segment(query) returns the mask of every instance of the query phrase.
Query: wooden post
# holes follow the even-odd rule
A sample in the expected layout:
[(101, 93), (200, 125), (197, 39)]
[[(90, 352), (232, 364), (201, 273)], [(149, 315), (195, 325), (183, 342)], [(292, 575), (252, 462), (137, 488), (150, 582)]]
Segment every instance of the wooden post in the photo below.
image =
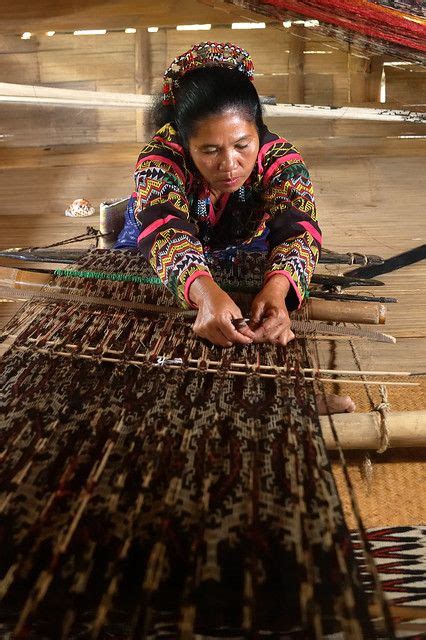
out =
[(368, 77), (370, 69), (370, 59), (366, 57), (362, 57), (357, 53), (352, 53), (350, 45), (347, 56), (348, 54), (348, 103), (361, 104), (368, 101)]
[[(152, 76), (150, 44), (150, 36), (146, 29), (142, 28), (136, 31), (135, 38), (135, 93), (144, 95), (152, 93)], [(145, 142), (149, 140), (151, 136), (151, 126), (148, 120), (149, 115), (147, 111), (142, 109), (136, 109), (136, 137), (138, 142)]]
[(289, 76), (288, 89), (289, 95), (288, 102), (295, 104), (300, 104), (304, 103), (304, 51), (305, 41), (303, 37), (304, 32), (304, 28), (299, 26), (292, 26), (289, 32), (289, 60), (288, 64)]
[(367, 98), (368, 102), (373, 103), (380, 103), (381, 85), (381, 81), (383, 68), (384, 56), (375, 55), (371, 57), (370, 64), (370, 72), (368, 78), (368, 94)]

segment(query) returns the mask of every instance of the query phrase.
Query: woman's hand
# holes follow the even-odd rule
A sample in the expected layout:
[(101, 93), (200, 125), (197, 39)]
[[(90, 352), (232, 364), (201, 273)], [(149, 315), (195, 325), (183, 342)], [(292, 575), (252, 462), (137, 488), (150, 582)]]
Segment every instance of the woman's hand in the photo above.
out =
[(247, 324), (242, 323), (236, 328), (231, 321), (243, 318), (240, 310), (230, 297), (209, 277), (199, 277), (190, 285), (189, 298), (198, 308), (198, 314), (192, 329), (200, 337), (208, 340), (214, 344), (225, 347), (229, 347), (236, 343), (247, 345), (253, 342), (254, 334)]
[(254, 342), (268, 342), (285, 345), (295, 337), (290, 327), (291, 322), (289, 316), (285, 303), (285, 299), (291, 285), (287, 278), (280, 274), (278, 274), (270, 277), (252, 303), (252, 315), (250, 325), (254, 331)]

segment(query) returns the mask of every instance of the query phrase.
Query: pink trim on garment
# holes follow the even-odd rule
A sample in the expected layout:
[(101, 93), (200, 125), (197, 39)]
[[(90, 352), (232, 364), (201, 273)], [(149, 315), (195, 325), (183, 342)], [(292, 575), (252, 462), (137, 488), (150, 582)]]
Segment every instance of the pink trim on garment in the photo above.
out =
[(152, 233), (157, 229), (162, 226), (163, 226), (172, 219), (178, 219), (178, 217), (173, 215), (169, 215), (165, 218), (161, 218), (157, 220), (144, 229), (138, 237), (137, 241), (139, 242), (141, 240)]
[(298, 307), (299, 309), (301, 305), (303, 300), (300, 294), (299, 290), (296, 285), (290, 274), (287, 271), (283, 270), (278, 270), (270, 272), (265, 276), (265, 282), (267, 282), (271, 277), (276, 275), (277, 274), (283, 275), (284, 276), (288, 279), (294, 290), (297, 296), (299, 303)]
[(185, 183), (185, 180), (183, 172), (177, 164), (169, 159), (159, 155), (151, 154), (144, 157), (137, 163), (135, 171), (137, 171), (140, 165), (150, 160), (155, 160), (160, 162), (163, 164), (167, 164), (171, 166), (175, 171), (182, 181)]
[(321, 245), (322, 243), (322, 237), (320, 233), (316, 230), (312, 224), (307, 221), (301, 221), (303, 222), (298, 222), (299, 225), (305, 228), (316, 241)]
[(197, 308), (189, 298), (189, 289), (194, 280), (201, 276), (209, 276), (212, 280), (212, 274), (208, 271), (203, 270), (199, 270), (190, 275), (185, 284), (184, 295), (185, 299), (189, 305), (193, 308)]
[(278, 142), (282, 142), (287, 143), (287, 142), (288, 141), (283, 138), (279, 138), (279, 139), (271, 141), (267, 143), (266, 143), (260, 148), (257, 159), (258, 169), (259, 175), (263, 175), (263, 167), (262, 163), (266, 154), (267, 151), (274, 145)]
[(160, 136), (154, 136), (154, 139), (159, 140), (164, 143), (165, 146), (168, 146), (176, 150), (180, 153), (184, 153), (183, 147), (177, 143), (173, 142), (170, 141), (165, 139)]
[(293, 154), (288, 154), (281, 157), (276, 160), (268, 169), (265, 174), (264, 179), (267, 181), (274, 172), (277, 166), (285, 163), (291, 160), (300, 160), (303, 164), (303, 159), (299, 153), (291, 153)]

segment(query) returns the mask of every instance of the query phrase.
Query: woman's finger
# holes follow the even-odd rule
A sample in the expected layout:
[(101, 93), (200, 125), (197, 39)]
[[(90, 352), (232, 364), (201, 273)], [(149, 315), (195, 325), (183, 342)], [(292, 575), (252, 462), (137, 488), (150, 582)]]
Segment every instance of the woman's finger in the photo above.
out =
[(233, 342), (226, 337), (219, 328), (214, 328), (208, 333), (207, 338), (209, 341), (218, 346), (227, 347), (232, 347)]
[(241, 318), (242, 319), (239, 318), (231, 320), (233, 326), (237, 331), (239, 333), (253, 340), (254, 336), (254, 333), (245, 319)]
[(290, 328), (290, 321), (287, 315), (276, 313), (271, 310), (265, 318), (259, 327), (256, 328), (254, 332), (254, 342), (273, 342), (284, 331)]
[(276, 339), (276, 343), (285, 346), (292, 340), (295, 338), (295, 335), (290, 329), (286, 331), (281, 333)]
[(251, 318), (250, 323), (251, 327), (256, 327), (256, 325), (260, 324), (264, 311), (265, 305), (263, 301), (257, 302), (255, 301), (252, 306), (251, 311)]
[(270, 313), (265, 319), (262, 324), (265, 335), (269, 336), (274, 334), (274, 338), (280, 332), (290, 328), (290, 319), (288, 315), (278, 311), (275, 313)]
[(275, 341), (282, 335), (291, 331), (290, 325), (280, 323), (274, 326), (265, 332), (265, 338), (269, 341)]
[(228, 321), (224, 320), (219, 324), (218, 328), (220, 331), (227, 339), (233, 343), (246, 344), (251, 344), (253, 340), (250, 335), (244, 335), (242, 331), (237, 330), (230, 319)]

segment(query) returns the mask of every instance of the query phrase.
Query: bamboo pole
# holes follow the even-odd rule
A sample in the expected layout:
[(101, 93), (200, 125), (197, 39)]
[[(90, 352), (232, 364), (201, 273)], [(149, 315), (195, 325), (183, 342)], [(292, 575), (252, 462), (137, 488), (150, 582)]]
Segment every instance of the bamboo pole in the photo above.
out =
[(309, 319), (328, 321), (343, 322), (361, 324), (385, 324), (386, 316), (386, 307), (380, 303), (352, 301), (334, 301), (330, 300), (309, 298), (306, 306)]
[[(123, 109), (151, 108), (153, 103), (153, 95), (137, 95), (129, 93), (109, 92), (67, 89), (32, 85), (27, 85), (8, 83), (0, 83), (0, 103), (58, 106), (81, 108), (118, 108)], [(424, 114), (404, 110), (380, 109), (357, 107), (340, 107), (305, 105), (276, 104), (278, 105), (264, 105), (265, 117), (300, 117), (309, 118), (363, 120), (393, 122), (402, 121), (406, 122), (419, 123), (426, 121)]]
[[(333, 414), (332, 419), (337, 431), (339, 441), (343, 449), (365, 450), (378, 448), (380, 444), (380, 422), (381, 418), (379, 412), (369, 413), (351, 413)], [(426, 409), (417, 411), (395, 412), (390, 411), (387, 415), (386, 420), (390, 441), (390, 448), (405, 447), (426, 447)], [(327, 449), (337, 449), (330, 425), (330, 418), (326, 416), (320, 416), (320, 422)]]
[(52, 275), (48, 273), (47, 274), (27, 271), (13, 268), (0, 268), (0, 284), (12, 287), (16, 289), (25, 289), (30, 288), (38, 289), (38, 288), (46, 285), (52, 277)]

